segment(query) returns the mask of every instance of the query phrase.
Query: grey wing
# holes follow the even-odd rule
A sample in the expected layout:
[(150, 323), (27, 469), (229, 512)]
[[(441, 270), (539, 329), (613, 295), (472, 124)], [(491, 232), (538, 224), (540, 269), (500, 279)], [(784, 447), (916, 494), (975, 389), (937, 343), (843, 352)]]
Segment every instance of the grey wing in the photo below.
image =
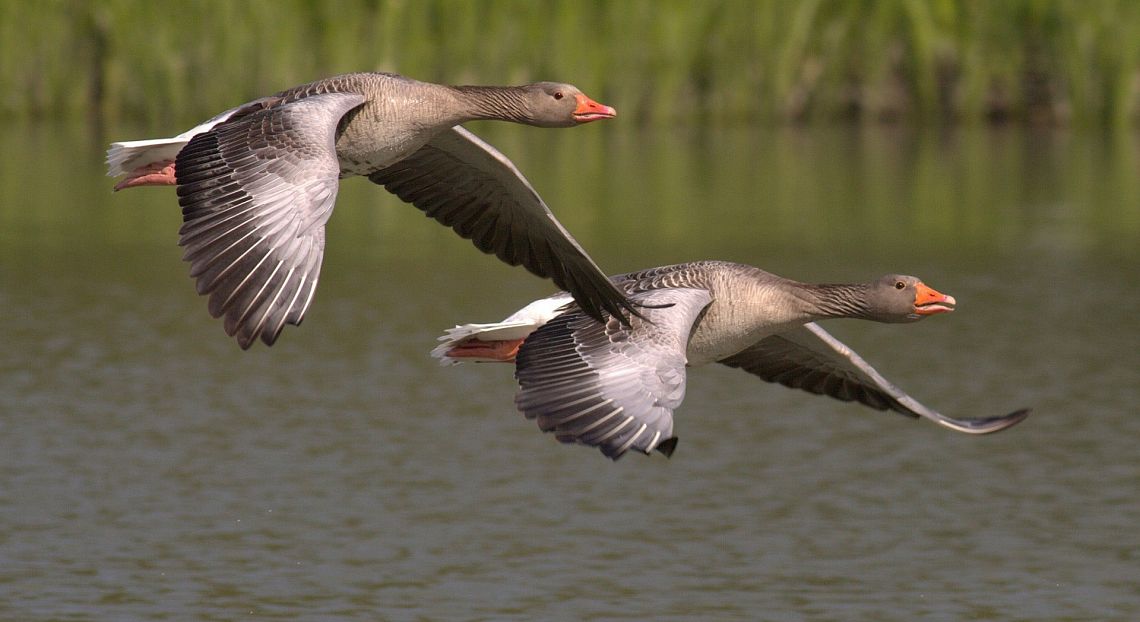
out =
[(413, 154), (373, 174), (369, 178), (471, 241), (481, 251), (494, 254), (509, 265), (521, 265), (538, 276), (551, 279), (561, 288), (571, 293), (580, 306), (590, 317), (602, 321), (604, 312), (623, 319), (626, 312), (637, 313), (622, 291), (613, 284), (556, 218), (531, 185), (508, 158), (464, 128), (457, 126), (440, 134)]
[(1028, 416), (1029, 409), (1021, 409), (1007, 415), (980, 419), (957, 419), (945, 416), (923, 405), (889, 381), (851, 349), (813, 322), (802, 327), (763, 339), (753, 346), (720, 361), (729, 366), (743, 369), (767, 381), (846, 401), (856, 401), (879, 410), (891, 410), (913, 417), (923, 417), (956, 431), (974, 434), (985, 434), (999, 431), (1017, 424)]
[(299, 325), (316, 289), (324, 248), (324, 227), (337, 197), (339, 168), (335, 151), (335, 132), (341, 116), (365, 101), (362, 95), (330, 92), (245, 114), (194, 137), (179, 153), (176, 162), (179, 201), (184, 216), (179, 238), (200, 294), (209, 294), (209, 311), (215, 318), (224, 315), (225, 330), (246, 349), (258, 338), (271, 346), (286, 323)]
[(710, 293), (701, 289), (678, 288), (635, 294), (634, 301), (646, 305), (644, 318), (633, 317), (628, 328), (613, 319), (601, 324), (577, 310), (559, 315), (527, 338), (516, 357), (516, 375), (520, 388), (515, 401), (519, 410), (529, 419), (536, 419), (541, 430), (555, 433), (557, 440), (599, 447), (603, 454), (615, 460), (632, 448), (648, 454), (655, 448), (670, 456), (675, 446), (672, 414), (685, 395), (686, 349), (691, 329), (711, 300)]

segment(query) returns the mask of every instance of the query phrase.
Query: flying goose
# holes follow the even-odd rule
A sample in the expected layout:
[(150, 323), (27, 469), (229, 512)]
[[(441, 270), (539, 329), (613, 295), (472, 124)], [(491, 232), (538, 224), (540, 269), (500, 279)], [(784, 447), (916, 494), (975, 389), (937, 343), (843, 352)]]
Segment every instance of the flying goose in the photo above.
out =
[(628, 327), (612, 319), (600, 323), (581, 311), (566, 292), (538, 300), (498, 323), (461, 325), (447, 331), (431, 354), (446, 364), (468, 361), (514, 362), (519, 389), (514, 402), (519, 410), (546, 432), (553, 432), (559, 441), (598, 447), (604, 455), (616, 460), (631, 449), (648, 454), (655, 449), (669, 457), (678, 443), (673, 430), (673, 413), (685, 396), (686, 368), (716, 362), (747, 371), (769, 382), (931, 421), (960, 432), (980, 435), (1003, 430), (1027, 418), (1028, 408), (1002, 416), (980, 419), (952, 419), (918, 403), (815, 322), (828, 318), (854, 318), (890, 323), (907, 323), (954, 310), (955, 298), (939, 293), (913, 276), (889, 275), (861, 284), (810, 284), (786, 279), (748, 265), (719, 261), (702, 261), (655, 268), (611, 277), (642, 309), (643, 317), (634, 317)]
[(523, 175), (505, 156), (458, 124), (473, 120), (495, 119), (543, 127), (568, 127), (616, 116), (615, 109), (595, 102), (572, 85), (546, 82), (517, 86), (444, 86), (386, 73), (353, 73), (315, 81), (232, 108), (173, 138), (112, 143), (106, 158), (110, 176), (126, 175), (115, 190), (146, 185), (176, 185), (184, 220), (179, 241), (200, 294), (209, 295), (209, 312), (215, 317), (225, 316), (224, 329), (245, 349), (258, 339), (272, 346), (285, 324), (300, 324), (316, 290), (325, 242), (325, 225), (335, 204), (340, 178), (364, 175), (510, 265), (519, 265), (569, 291), (587, 315), (598, 319), (638, 312), (559, 222)]

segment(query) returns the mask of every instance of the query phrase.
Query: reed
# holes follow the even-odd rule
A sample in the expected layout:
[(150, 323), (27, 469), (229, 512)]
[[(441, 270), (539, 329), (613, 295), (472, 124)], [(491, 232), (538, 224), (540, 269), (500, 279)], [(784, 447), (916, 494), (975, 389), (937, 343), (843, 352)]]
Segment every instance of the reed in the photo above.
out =
[(999, 119), (1064, 124), (1127, 126), (1140, 120), (1140, 4), (1131, 0), (885, 0), (703, 0), (573, 0), (415, 0), (203, 0), (195, 2), (150, 2), (138, 0), (0, 0), (0, 115), (7, 117), (94, 117), (101, 121), (138, 123), (156, 127), (196, 120), (242, 101), (321, 76), (356, 70), (390, 70), (427, 80), (457, 83), (515, 83), (538, 79), (568, 80), (620, 108), (623, 117), (645, 123), (826, 122), (843, 119), (971, 123)]

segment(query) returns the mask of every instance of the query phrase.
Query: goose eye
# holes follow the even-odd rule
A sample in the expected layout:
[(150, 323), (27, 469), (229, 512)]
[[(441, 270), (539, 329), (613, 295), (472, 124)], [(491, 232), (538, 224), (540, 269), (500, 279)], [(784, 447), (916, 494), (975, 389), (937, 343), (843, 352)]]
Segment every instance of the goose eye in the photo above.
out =
[(901, 290), (905, 288), (906, 286), (904, 282), (900, 281), (895, 281), (897, 282), (893, 285), (897, 290)]
[(564, 95), (561, 91), (555, 91), (553, 94), (554, 99), (559, 100), (563, 99)]

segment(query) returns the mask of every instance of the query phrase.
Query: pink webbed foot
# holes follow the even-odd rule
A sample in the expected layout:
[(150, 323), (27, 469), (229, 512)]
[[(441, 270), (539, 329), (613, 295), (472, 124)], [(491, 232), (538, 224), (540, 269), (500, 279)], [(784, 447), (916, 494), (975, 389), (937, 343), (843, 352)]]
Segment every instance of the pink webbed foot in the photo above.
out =
[(447, 357), (459, 359), (477, 359), (483, 361), (506, 362), (513, 362), (524, 339), (493, 341), (482, 341), (475, 339), (471, 339), (454, 347), (446, 353)]
[(158, 161), (138, 168), (133, 171), (124, 179), (114, 186), (115, 192), (130, 187), (153, 185), (159, 186), (164, 185), (176, 185), (175, 164), (173, 160)]

